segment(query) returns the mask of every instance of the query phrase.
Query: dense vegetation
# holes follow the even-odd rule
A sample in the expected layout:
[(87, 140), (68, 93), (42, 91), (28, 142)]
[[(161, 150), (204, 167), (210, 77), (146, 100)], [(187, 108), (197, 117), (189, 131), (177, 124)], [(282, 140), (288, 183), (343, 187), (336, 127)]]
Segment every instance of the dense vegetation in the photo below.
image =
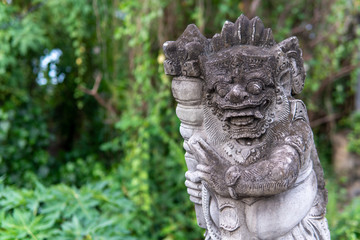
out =
[(185, 162), (183, 158), (182, 140), (178, 132), (179, 122), (175, 115), (175, 104), (170, 91), (170, 79), (164, 75), (162, 65), (164, 58), (161, 47), (165, 40), (176, 40), (188, 24), (195, 22), (201, 31), (209, 37), (220, 30), (225, 19), (233, 21), (243, 12), (249, 17), (257, 15), (262, 18), (266, 27), (272, 27), (277, 42), (294, 34), (298, 37), (302, 47), (307, 70), (307, 82), (301, 98), (307, 103), (311, 122), (315, 132), (319, 154), (325, 167), (329, 193), (328, 219), (333, 239), (360, 239), (360, 204), (358, 198), (349, 203), (345, 199), (346, 193), (333, 173), (331, 158), (331, 133), (344, 129), (349, 131), (350, 150), (360, 153), (360, 117), (354, 113), (357, 75), (359, 74), (360, 4), (357, 0), (250, 1), (160, 0), (143, 1), (125, 0), (2, 0), (0, 4), (0, 177), (0, 239), (167, 239), (202, 239), (202, 231), (196, 225), (192, 204), (188, 200), (184, 184)]

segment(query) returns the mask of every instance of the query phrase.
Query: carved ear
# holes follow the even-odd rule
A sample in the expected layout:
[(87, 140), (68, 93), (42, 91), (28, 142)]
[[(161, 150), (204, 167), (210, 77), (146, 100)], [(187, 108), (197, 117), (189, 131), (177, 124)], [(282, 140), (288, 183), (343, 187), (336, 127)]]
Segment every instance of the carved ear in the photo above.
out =
[(302, 52), (299, 46), (298, 40), (297, 38), (293, 36), (279, 43), (278, 45), (280, 48), (285, 54), (289, 60), (292, 74), (292, 83), (291, 81), (292, 94), (295, 95), (301, 93), (304, 87), (305, 78), (306, 74), (302, 57)]

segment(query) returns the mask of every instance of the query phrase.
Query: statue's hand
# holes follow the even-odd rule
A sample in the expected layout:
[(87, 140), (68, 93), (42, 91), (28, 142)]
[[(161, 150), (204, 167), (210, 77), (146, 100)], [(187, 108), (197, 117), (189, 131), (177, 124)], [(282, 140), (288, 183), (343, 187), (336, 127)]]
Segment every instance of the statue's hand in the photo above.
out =
[(198, 204), (202, 204), (202, 188), (201, 179), (199, 178), (198, 173), (197, 171), (187, 171), (185, 174), (186, 181), (185, 182), (185, 186), (187, 187), (187, 191), (190, 196), (190, 200), (194, 203)]
[(206, 187), (220, 195), (226, 197), (230, 197), (229, 193), (228, 188), (225, 182), (225, 174), (227, 170), (232, 166), (228, 161), (224, 159), (208, 144), (202, 139), (198, 139), (192, 142), (192, 147), (194, 154), (198, 159), (201, 164), (198, 164), (196, 173)]

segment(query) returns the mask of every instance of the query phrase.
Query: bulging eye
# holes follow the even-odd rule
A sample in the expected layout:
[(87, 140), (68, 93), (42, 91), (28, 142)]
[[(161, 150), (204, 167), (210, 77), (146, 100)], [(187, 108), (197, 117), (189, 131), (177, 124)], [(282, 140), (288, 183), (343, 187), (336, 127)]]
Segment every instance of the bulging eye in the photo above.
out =
[(259, 81), (253, 81), (249, 83), (248, 83), (246, 88), (247, 92), (248, 92), (254, 95), (257, 95), (261, 93), (263, 89), (263, 83)]
[(220, 97), (225, 97), (228, 92), (228, 86), (224, 84), (217, 84), (216, 87), (216, 91)]
[(227, 93), (228, 92), (224, 89), (220, 89), (218, 92), (218, 93), (221, 97), (225, 97), (225, 96)]

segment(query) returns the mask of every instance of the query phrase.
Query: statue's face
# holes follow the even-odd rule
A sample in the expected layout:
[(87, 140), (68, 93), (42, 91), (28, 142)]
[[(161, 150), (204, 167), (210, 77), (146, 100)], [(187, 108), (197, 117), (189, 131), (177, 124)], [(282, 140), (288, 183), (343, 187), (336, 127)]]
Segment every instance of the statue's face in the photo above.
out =
[(275, 66), (274, 68), (275, 59), (270, 52), (251, 46), (238, 46), (225, 51), (219, 52), (209, 57), (204, 65), (205, 69), (205, 81), (207, 86), (208, 92), (207, 98), (212, 109), (222, 123), (224, 130), (228, 132), (233, 139), (248, 138), (257, 138), (264, 134), (269, 126), (267, 119), (269, 109), (275, 104), (276, 100), (274, 80)]

